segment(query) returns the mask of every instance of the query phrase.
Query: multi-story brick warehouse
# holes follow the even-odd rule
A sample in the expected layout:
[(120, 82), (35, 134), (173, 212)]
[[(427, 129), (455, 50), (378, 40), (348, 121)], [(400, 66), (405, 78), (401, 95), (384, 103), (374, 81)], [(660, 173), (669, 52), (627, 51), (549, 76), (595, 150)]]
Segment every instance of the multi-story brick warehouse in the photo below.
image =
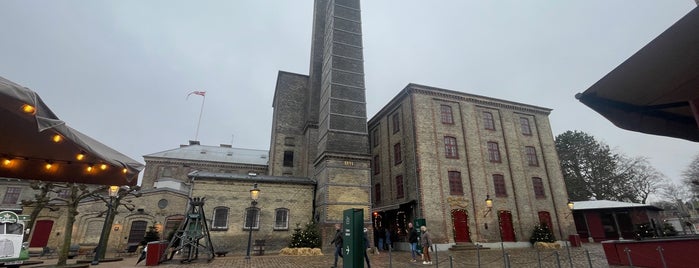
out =
[[(205, 206), (215, 247), (219, 249), (242, 250), (245, 246), (245, 232), (253, 228), (255, 237), (269, 240), (269, 251), (283, 247), (298, 223), (314, 220), (321, 224), (325, 238), (333, 232), (332, 225), (341, 221), (343, 209), (364, 208), (366, 227), (387, 227), (403, 234), (406, 223), (417, 218), (424, 218), (440, 248), (459, 242), (491, 243), (500, 241), (517, 242), (528, 241), (534, 226), (540, 222), (550, 223), (559, 239), (565, 239), (573, 229), (566, 205), (567, 198), (548, 119), (550, 109), (453, 91), (411, 84), (380, 110), (367, 124), (362, 45), (360, 6), (358, 0), (315, 0), (310, 75), (279, 72), (273, 102), (274, 111), (269, 151), (239, 149), (228, 146), (204, 146), (194, 142), (175, 149), (144, 156), (146, 164), (142, 181), (143, 197), (129, 199), (137, 210), (119, 212), (109, 242), (112, 249), (140, 240), (148, 225), (158, 226), (164, 237), (183, 220), (188, 197), (206, 197)], [(104, 204), (86, 202), (81, 208), (72, 243), (96, 243)], [(47, 212), (38, 219), (57, 223), (45, 237), (48, 244), (59, 236), (60, 215)], [(258, 208), (250, 207), (249, 189), (257, 182), (262, 192)], [(494, 205), (490, 211), (485, 205), (486, 196), (492, 198)]]
[[(549, 224), (559, 239), (566, 239), (568, 234), (574, 231), (567, 203), (567, 195), (548, 117), (551, 109), (410, 83), (368, 122), (372, 159), (372, 179), (374, 222), (375, 226), (389, 229), (398, 234), (404, 233), (406, 224), (416, 218), (424, 218), (437, 242), (443, 244), (466, 242), (490, 243), (495, 242), (528, 242), (535, 225), (541, 222)], [(493, 201), (492, 210), (486, 207), (486, 197)]]

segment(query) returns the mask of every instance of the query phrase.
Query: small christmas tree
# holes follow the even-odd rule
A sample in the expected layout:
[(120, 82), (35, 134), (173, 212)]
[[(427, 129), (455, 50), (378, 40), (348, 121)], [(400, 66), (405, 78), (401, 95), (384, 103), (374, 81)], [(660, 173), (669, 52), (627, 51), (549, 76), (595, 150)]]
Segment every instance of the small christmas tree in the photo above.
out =
[(536, 226), (535, 225), (530, 241), (533, 244), (537, 242), (546, 242), (550, 243), (556, 241), (552, 232), (546, 224), (540, 224)]
[(663, 232), (664, 236), (675, 236), (679, 233), (677, 231), (672, 224), (665, 222), (663, 225)]
[(291, 243), (289, 244), (289, 248), (320, 248), (321, 244), (321, 239), (320, 232), (316, 223), (312, 222), (306, 225), (304, 229), (301, 229), (298, 224), (292, 235), (291, 239)]

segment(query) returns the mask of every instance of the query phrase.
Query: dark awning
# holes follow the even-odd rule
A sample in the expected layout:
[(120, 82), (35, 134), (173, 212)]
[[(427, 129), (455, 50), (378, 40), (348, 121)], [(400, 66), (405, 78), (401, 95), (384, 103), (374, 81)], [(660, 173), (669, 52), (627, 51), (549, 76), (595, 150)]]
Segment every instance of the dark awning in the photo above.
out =
[[(140, 163), (86, 135), (68, 126), (54, 114), (35, 92), (12, 82), (0, 76), (0, 177), (61, 182), (73, 182), (106, 185), (136, 185), (138, 174), (144, 166)], [(57, 143), (52, 138), (57, 135), (61, 138)], [(127, 124), (122, 120), (114, 120), (119, 124)], [(78, 160), (78, 154), (84, 155)], [(49, 169), (46, 164), (51, 164)]]
[(577, 99), (602, 115), (620, 128), (645, 133), (679, 138), (699, 142), (699, 9), (695, 8), (644, 47), (585, 91), (576, 95)]

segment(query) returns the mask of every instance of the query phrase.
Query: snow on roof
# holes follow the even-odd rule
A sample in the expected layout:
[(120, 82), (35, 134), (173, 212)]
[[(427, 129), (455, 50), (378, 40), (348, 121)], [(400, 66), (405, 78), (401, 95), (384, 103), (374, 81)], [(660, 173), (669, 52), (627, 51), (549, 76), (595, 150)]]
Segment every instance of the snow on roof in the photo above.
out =
[(592, 201), (578, 201), (574, 202), (574, 206), (573, 210), (601, 209), (626, 208), (642, 207), (646, 207), (650, 209), (663, 210), (659, 208), (648, 204), (644, 204), (625, 202), (606, 200), (594, 200)]
[(249, 164), (258, 165), (268, 165), (268, 151), (264, 150), (233, 148), (225, 145), (219, 146), (209, 146), (196, 144), (183, 146), (177, 148), (147, 155), (143, 157), (164, 158), (190, 160), (212, 162)]

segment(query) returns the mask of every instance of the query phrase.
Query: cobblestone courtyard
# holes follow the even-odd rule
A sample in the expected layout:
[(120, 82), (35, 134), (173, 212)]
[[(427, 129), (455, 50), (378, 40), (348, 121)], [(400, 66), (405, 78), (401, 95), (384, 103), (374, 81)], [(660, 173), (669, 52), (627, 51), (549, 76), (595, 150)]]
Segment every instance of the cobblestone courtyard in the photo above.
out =
[[(570, 260), (566, 248), (558, 250), (545, 250), (538, 252), (532, 248), (506, 249), (506, 254), (509, 258), (511, 267), (537, 267), (540, 259), (542, 267), (564, 267), (581, 267), (611, 267), (607, 264), (601, 244), (594, 244), (585, 244), (581, 247), (570, 247)], [(463, 251), (457, 252), (443, 251), (433, 254), (433, 262), (432, 266), (424, 265), (420, 262), (412, 263), (409, 252), (402, 251), (394, 252), (390, 255), (386, 252), (370, 255), (372, 267), (479, 267), (478, 262), (480, 254), (480, 267), (491, 268), (505, 267), (503, 260), (503, 253), (500, 249), (495, 248), (478, 251)], [(333, 263), (333, 256), (331, 252), (325, 252), (325, 256), (284, 256), (273, 254), (262, 256), (252, 256), (251, 260), (247, 261), (242, 254), (229, 255), (225, 257), (218, 257), (209, 263), (203, 260), (187, 264), (180, 264), (176, 257), (170, 262), (159, 265), (165, 267), (232, 267), (261, 268), (278, 267), (301, 268), (331, 267)], [(107, 268), (126, 267), (145, 267), (145, 260), (136, 266), (137, 256), (130, 256), (119, 262), (100, 263), (99, 267)], [(43, 265), (49, 264), (56, 259), (48, 259)], [(588, 251), (590, 257), (588, 262)]]

